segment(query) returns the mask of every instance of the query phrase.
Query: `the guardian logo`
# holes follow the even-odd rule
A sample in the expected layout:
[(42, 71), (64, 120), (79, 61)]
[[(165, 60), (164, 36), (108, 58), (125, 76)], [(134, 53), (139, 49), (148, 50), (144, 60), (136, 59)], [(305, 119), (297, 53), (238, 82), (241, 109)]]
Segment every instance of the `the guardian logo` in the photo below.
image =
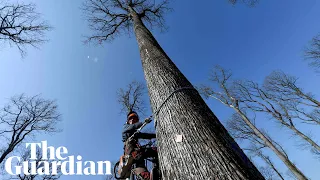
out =
[[(51, 146), (47, 147), (47, 141), (41, 141), (41, 143), (26, 143), (26, 148), (30, 148), (30, 158), (26, 161), (21, 162), (22, 158), (18, 156), (12, 156), (7, 159), (5, 163), (5, 170), (8, 174), (13, 175), (17, 175), (21, 174), (28, 175), (56, 175), (59, 173), (65, 175), (111, 175), (111, 165), (110, 161), (99, 161), (95, 162), (91, 161), (82, 161), (82, 157), (80, 155), (76, 156), (72, 155), (68, 156), (68, 151), (66, 147), (62, 146), (55, 148)], [(41, 159), (39, 160), (37, 156), (37, 152), (41, 152)], [(19, 163), (12, 163), (17, 162)]]

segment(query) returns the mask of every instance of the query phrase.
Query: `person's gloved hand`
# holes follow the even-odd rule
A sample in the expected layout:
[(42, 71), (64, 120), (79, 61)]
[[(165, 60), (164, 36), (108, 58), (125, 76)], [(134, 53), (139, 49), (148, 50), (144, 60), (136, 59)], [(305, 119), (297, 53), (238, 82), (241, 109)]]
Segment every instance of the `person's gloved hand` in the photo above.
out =
[(152, 120), (150, 118), (146, 118), (144, 122), (146, 123), (150, 123)]

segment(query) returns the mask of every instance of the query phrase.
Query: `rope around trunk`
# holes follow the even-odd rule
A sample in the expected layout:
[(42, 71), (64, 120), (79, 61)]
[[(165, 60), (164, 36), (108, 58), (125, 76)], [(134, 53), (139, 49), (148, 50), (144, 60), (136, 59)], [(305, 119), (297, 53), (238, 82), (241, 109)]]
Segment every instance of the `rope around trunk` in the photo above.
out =
[[(147, 119), (150, 119), (158, 115), (158, 114), (163, 106), (169, 99), (174, 94), (181, 91), (186, 90), (194, 90), (198, 92), (194, 87), (182, 87), (180, 88), (175, 90), (169, 94), (166, 98), (157, 109), (153, 114), (154, 115), (150, 115)], [(155, 120), (155, 124), (154, 126), (156, 129), (157, 124), (157, 120)]]

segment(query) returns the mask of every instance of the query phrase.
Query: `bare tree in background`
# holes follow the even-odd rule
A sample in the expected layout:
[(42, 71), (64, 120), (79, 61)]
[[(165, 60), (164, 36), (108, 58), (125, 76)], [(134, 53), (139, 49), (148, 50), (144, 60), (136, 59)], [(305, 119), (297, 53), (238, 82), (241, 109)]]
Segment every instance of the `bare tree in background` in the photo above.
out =
[(304, 123), (311, 124), (320, 125), (320, 103), (311, 92), (306, 92), (298, 85), (297, 78), (293, 76), (288, 75), (281, 71), (273, 71), (270, 75), (266, 77), (263, 87), (268, 93), (275, 101), (280, 101), (284, 106), (292, 117), (293, 118), (298, 120)]
[(28, 46), (39, 47), (39, 45), (46, 41), (44, 36), (45, 32), (52, 28), (43, 20), (41, 18), (40, 14), (36, 12), (36, 6), (33, 4), (22, 4), (24, 3), (11, 4), (0, 1), (0, 41), (7, 42), (11, 45), (15, 45), (20, 51), (23, 57), (26, 53), (26, 47)]
[[(60, 166), (58, 166), (57, 173), (56, 175), (40, 175), (36, 174), (34, 175), (30, 175), (20, 174), (14, 177), (15, 176), (10, 177), (10, 179), (23, 180), (56, 180), (60, 178), (62, 174), (61, 171)], [(44, 164), (41, 162), (45, 161), (49, 162), (49, 167), (51, 170), (51, 162), (54, 160), (42, 160), (42, 153), (40, 149), (37, 149), (36, 155), (37, 159), (36, 160), (32, 160), (36, 162), (37, 167), (42, 167), (40, 166)], [(24, 151), (21, 157), (21, 161), (17, 163), (17, 166), (21, 166), (23, 161), (29, 161), (31, 156), (31, 152), (29, 151)], [(31, 166), (28, 166), (28, 172), (30, 172), (31, 168)], [(52, 171), (49, 172), (52, 173)]]
[(267, 180), (277, 180), (279, 179), (275, 173), (274, 170), (273, 171), (270, 167), (266, 166), (261, 166), (260, 165), (259, 170), (263, 175), (266, 179)]
[[(272, 174), (272, 178), (274, 176), (273, 174), (275, 173), (280, 179), (284, 179), (282, 175), (279, 171), (274, 165), (269, 156), (267, 156), (263, 153), (263, 149), (268, 148), (268, 144), (263, 141), (254, 131), (254, 130), (249, 127), (238, 113), (234, 113), (231, 118), (227, 121), (227, 128), (234, 138), (241, 141), (246, 140), (244, 141), (249, 141), (251, 145), (245, 148), (242, 148), (252, 157), (258, 157), (262, 159), (268, 166), (268, 167), (274, 171), (274, 173), (272, 173), (269, 171), (265, 171), (265, 175), (260, 171), (265, 177), (267, 180)], [(290, 161), (288, 156), (287, 154), (280, 144), (271, 139), (271, 138), (263, 129), (259, 131), (270, 141), (271, 141), (274, 146), (282, 152), (288, 161)], [(251, 118), (253, 123), (253, 125), (255, 121), (255, 117)], [(245, 113), (247, 118), (248, 117), (246, 113)]]
[(267, 165), (268, 166), (261, 167), (259, 168), (260, 172), (264, 175), (267, 180), (274, 180), (278, 179), (285, 180), (284, 176), (279, 171), (275, 166), (270, 157), (266, 155), (261, 152), (259, 152), (257, 156), (261, 158)]
[[(277, 175), (280, 179), (284, 179), (282, 175), (279, 171), (274, 165), (269, 156), (267, 156), (263, 153), (263, 149), (268, 148), (268, 145), (259, 138), (249, 126), (243, 121), (241, 116), (236, 113), (232, 115), (232, 117), (227, 122), (227, 127), (230, 132), (233, 136), (236, 139), (241, 140), (239, 141), (245, 140), (249, 141), (251, 145), (243, 149), (248, 153), (249, 153), (251, 157), (258, 157), (262, 159)], [(271, 138), (263, 129), (259, 131), (272, 142), (286, 157), (288, 160), (289, 158), (287, 154), (281, 145), (275, 141), (271, 139)], [(255, 122), (255, 117), (250, 119), (254, 119), (253, 122)]]
[[(136, 37), (139, 48), (140, 56), (149, 93), (151, 107), (154, 114), (155, 123), (160, 166), (163, 177), (170, 179), (207, 179), (209, 176), (217, 179), (265, 179), (262, 175), (246, 156), (234, 140), (212, 112), (192, 85), (171, 60), (159, 44), (147, 27), (164, 27), (164, 16), (170, 9), (168, 6), (168, 0), (157, 1), (149, 0), (86, 0), (83, 8), (89, 22), (89, 27), (94, 31), (93, 35), (88, 38), (88, 41), (94, 41), (101, 43), (107, 40), (111, 40), (122, 33), (133, 30)], [(179, 143), (175, 141), (177, 135), (183, 135), (183, 142)]]
[(126, 89), (121, 88), (118, 90), (117, 95), (118, 102), (122, 107), (121, 112), (123, 112), (127, 113), (133, 110), (139, 113), (144, 113), (145, 107), (144, 95), (146, 94), (146, 90), (145, 86), (141, 83), (136, 81), (132, 81), (126, 88)]
[(231, 119), (232, 121), (227, 124), (232, 133), (234, 138), (239, 139), (244, 139), (249, 140), (252, 144), (256, 144), (259, 148), (258, 149), (264, 148), (266, 147), (273, 151), (299, 179), (307, 179), (305, 175), (293, 164), (284, 150), (281, 146), (262, 130), (256, 127), (255, 122), (255, 118), (251, 118), (246, 114), (251, 108), (246, 107), (242, 99), (240, 91), (237, 87), (234, 81), (230, 82), (230, 79), (232, 75), (231, 72), (227, 71), (217, 65), (211, 73), (209, 80), (219, 87), (219, 89), (215, 90), (209, 86), (204, 86), (204, 85), (199, 88), (200, 92), (207, 98), (213, 98), (217, 100), (228, 107), (233, 109), (235, 112)]
[(314, 37), (313, 37), (308, 47), (306, 48), (305, 53), (305, 59), (309, 61), (309, 65), (317, 70), (320, 69), (320, 34)]
[(36, 134), (41, 133), (52, 133), (60, 131), (56, 126), (60, 116), (57, 110), (57, 106), (55, 102), (56, 101), (46, 100), (38, 96), (27, 97), (24, 94), (11, 98), (10, 103), (6, 106), (0, 111), (0, 140), (1, 144), (0, 165), (9, 154), (21, 143), (28, 137), (32, 137)]
[(301, 138), (307, 143), (304, 145), (310, 147), (311, 151), (318, 156), (320, 155), (320, 146), (316, 142), (311, 139), (311, 137), (299, 130), (299, 129), (296, 125), (296, 120), (300, 121), (296, 115), (296, 113), (293, 113), (290, 108), (292, 108), (291, 101), (280, 101), (274, 93), (263, 88), (262, 88), (256, 83), (252, 81), (237, 81), (235, 84), (237, 92), (238, 100), (243, 103), (246, 107), (255, 112), (261, 112), (271, 116), (275, 120), (283, 127), (290, 129), (293, 133), (295, 135)]
[(320, 108), (320, 101), (317, 100), (313, 94), (309, 92), (305, 92), (300, 86), (299, 88), (298, 81), (297, 83), (298, 78), (288, 75), (281, 71), (273, 71), (270, 75), (266, 77), (264, 84), (264, 88), (270, 92), (272, 92), (274, 97), (282, 101), (299, 101), (299, 103), (312, 107)]

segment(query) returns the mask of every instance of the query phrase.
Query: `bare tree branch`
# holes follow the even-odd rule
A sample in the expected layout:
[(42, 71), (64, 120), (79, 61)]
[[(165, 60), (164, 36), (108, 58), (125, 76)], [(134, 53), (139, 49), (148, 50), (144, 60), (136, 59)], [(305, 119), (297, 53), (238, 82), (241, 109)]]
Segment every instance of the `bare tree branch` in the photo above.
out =
[(0, 2), (0, 41), (8, 42), (11, 45), (17, 46), (22, 56), (26, 55), (26, 49), (25, 51), (26, 46), (32, 46), (38, 48), (40, 44), (41, 44), (47, 41), (44, 37), (45, 32), (52, 28), (44, 21), (40, 19), (40, 14), (36, 12), (36, 8), (34, 4), (6, 4)]
[(58, 121), (60, 120), (60, 115), (57, 111), (57, 106), (55, 101), (48, 100), (42, 99), (39, 95), (31, 97), (28, 97), (22, 94), (18, 96), (11, 98), (10, 103), (1, 110), (0, 115), (0, 124), (4, 124), (0, 128), (0, 133), (2, 140), (5, 145), (3, 152), (0, 155), (0, 165), (7, 156), (10, 153), (24, 140), (28, 137), (32, 137), (35, 133), (39, 133), (43, 132), (48, 133), (52, 133), (60, 131), (56, 126)]
[(149, 28), (158, 27), (161, 29), (165, 29), (164, 16), (167, 12), (172, 10), (168, 6), (170, 0), (164, 0), (157, 4), (151, 0), (86, 0), (84, 4), (82, 9), (85, 14), (87, 20), (89, 24), (90, 29), (94, 31), (93, 35), (89, 36), (85, 42), (89, 42), (94, 41), (100, 44), (104, 41), (110, 41), (122, 33), (126, 33), (130, 34), (132, 30), (132, 16), (129, 10), (129, 6), (135, 10), (140, 18), (144, 21)]
[(298, 78), (288, 75), (281, 71), (275, 71), (270, 74), (270, 75), (266, 77), (263, 86), (268, 92), (272, 92), (272, 95), (276, 98), (283, 101), (297, 101), (302, 104), (313, 107), (317, 107), (320, 108), (320, 101), (316, 100), (313, 94), (309, 92), (310, 93), (304, 92), (304, 90), (303, 89), (299, 87), (297, 82)]
[(320, 68), (320, 34), (314, 37), (313, 37), (309, 45), (310, 46), (305, 49), (305, 59), (309, 61), (309, 65), (317, 70), (318, 69)]
[[(258, 157), (264, 161), (267, 165), (268, 168), (264, 167), (260, 168), (261, 171), (262, 169), (262, 174), (264, 175), (266, 179), (274, 180), (275, 179), (280, 179), (284, 180), (284, 178), (282, 174), (275, 166), (273, 162), (269, 156), (265, 155), (265, 153), (263, 153), (262, 149), (256, 146), (256, 144), (252, 143), (250, 144), (252, 145), (247, 148), (245, 148), (246, 151), (254, 157)], [(278, 177), (275, 177), (276, 176)]]
[[(285, 114), (293, 119), (297, 119), (303, 122), (303, 123), (320, 125), (319, 113), (320, 109), (320, 103), (311, 92), (307, 93), (303, 89), (299, 87), (297, 82), (298, 78), (286, 74), (280, 71), (273, 71), (270, 75), (266, 77), (263, 87), (269, 94), (269, 99), (274, 99), (274, 101), (281, 102), (281, 108)], [(307, 109), (310, 110), (308, 113)]]
[(227, 0), (234, 5), (235, 4), (239, 2), (239, 1), (249, 6), (250, 7), (252, 7), (256, 5), (259, 1), (260, 0)]
[(259, 170), (263, 176), (264, 176), (266, 180), (277, 180), (280, 179), (276, 177), (276, 174), (273, 169), (268, 166), (261, 166), (260, 165)]

